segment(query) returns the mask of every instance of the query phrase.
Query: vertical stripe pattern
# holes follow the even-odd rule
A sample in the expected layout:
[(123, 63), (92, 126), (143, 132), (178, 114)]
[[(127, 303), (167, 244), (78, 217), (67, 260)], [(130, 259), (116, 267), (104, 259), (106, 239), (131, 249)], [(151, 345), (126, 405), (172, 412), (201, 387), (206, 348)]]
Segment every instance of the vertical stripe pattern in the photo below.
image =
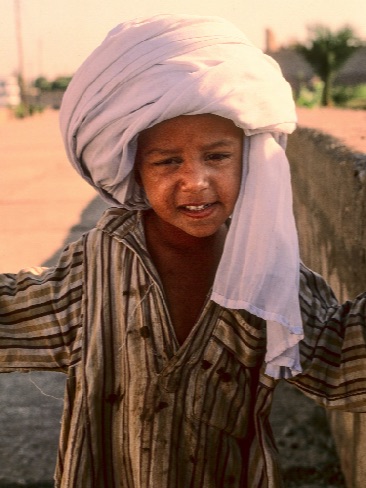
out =
[[(275, 446), (268, 419), (276, 381), (262, 374), (266, 339), (265, 322), (244, 311), (224, 309), (211, 301), (207, 302), (200, 318), (183, 345), (179, 347), (168, 313), (160, 280), (146, 250), (140, 213), (110, 209), (94, 229), (64, 251), (57, 267), (47, 270), (35, 269), (1, 277), (1, 308), (0, 349), (1, 371), (40, 369), (63, 371), (68, 374), (56, 476), (56, 487), (189, 488), (273, 488), (282, 486)], [(301, 345), (304, 373), (290, 380), (322, 405), (361, 411), (365, 408), (366, 389), (364, 328), (365, 324), (365, 296), (358, 297), (354, 302), (338, 306), (330, 290), (320, 277), (302, 266), (301, 301), (306, 337)]]

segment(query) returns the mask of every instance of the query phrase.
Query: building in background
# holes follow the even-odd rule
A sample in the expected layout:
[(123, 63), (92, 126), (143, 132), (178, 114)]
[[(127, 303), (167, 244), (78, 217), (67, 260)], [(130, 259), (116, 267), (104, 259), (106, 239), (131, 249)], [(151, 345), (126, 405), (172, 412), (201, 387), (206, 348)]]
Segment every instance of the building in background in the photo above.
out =
[(14, 107), (20, 104), (21, 99), (20, 96), (20, 90), (17, 78), (14, 76), (7, 76), (9, 77), (0, 78), (0, 107)]

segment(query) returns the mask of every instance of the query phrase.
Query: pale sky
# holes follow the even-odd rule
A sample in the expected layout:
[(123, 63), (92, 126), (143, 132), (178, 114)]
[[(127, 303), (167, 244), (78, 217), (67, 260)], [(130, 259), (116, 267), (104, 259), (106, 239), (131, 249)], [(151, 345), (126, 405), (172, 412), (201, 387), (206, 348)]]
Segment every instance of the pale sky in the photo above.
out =
[[(217, 15), (234, 22), (259, 48), (264, 48), (265, 30), (268, 26), (274, 31), (278, 44), (284, 44), (292, 40), (303, 41), (306, 37), (306, 26), (321, 22), (335, 29), (347, 24), (352, 26), (361, 38), (366, 39), (366, 0), (165, 0), (18, 0), (21, 7), (21, 19), (25, 76), (32, 79), (42, 74), (51, 79), (58, 75), (71, 75), (87, 56), (104, 38), (109, 30), (121, 22), (137, 17), (165, 13), (179, 13)], [(15, 22), (15, 0), (0, 0), (0, 77), (9, 75), (17, 70), (18, 62)]]

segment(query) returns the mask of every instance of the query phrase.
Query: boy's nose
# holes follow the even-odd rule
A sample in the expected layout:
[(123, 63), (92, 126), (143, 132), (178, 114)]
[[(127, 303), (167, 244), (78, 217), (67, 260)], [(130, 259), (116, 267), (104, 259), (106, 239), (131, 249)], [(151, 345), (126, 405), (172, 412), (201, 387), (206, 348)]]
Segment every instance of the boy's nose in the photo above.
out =
[(202, 164), (190, 164), (183, 168), (182, 167), (181, 180), (181, 186), (183, 190), (188, 191), (198, 191), (204, 189), (208, 186), (208, 177), (206, 169)]

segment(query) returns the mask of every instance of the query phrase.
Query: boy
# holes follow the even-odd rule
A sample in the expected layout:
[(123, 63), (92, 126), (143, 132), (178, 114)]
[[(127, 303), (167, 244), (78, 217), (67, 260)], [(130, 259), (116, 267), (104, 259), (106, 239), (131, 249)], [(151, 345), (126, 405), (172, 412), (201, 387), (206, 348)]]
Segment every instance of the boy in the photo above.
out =
[(300, 264), (291, 198), (289, 170), (284, 151), (285, 135), (295, 128), (295, 113), (290, 89), (274, 62), (252, 46), (238, 30), (220, 18), (164, 15), (120, 24), (78, 70), (64, 98), (60, 124), (71, 164), (116, 208), (110, 208), (94, 229), (64, 251), (56, 268), (2, 276), (0, 355), (2, 370), (52, 369), (68, 373), (56, 479), (56, 487), (279, 487), (281, 483), (268, 417), (276, 380), (284, 376), (319, 402), (334, 408), (364, 409), (366, 390), (364, 328), (366, 295), (340, 307), (324, 281)]

